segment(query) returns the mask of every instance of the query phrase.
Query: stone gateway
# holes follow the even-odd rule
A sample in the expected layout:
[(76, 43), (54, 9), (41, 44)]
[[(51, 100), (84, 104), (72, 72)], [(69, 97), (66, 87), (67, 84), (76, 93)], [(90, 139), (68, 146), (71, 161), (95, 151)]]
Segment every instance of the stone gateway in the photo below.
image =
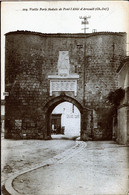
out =
[(112, 139), (112, 114), (111, 105), (108, 103), (106, 98), (110, 91), (112, 91), (118, 88), (118, 76), (116, 72), (121, 62), (126, 55), (126, 33), (100, 32), (96, 32), (88, 34), (47, 34), (25, 31), (17, 31), (15, 32), (10, 32), (6, 34), (5, 73), (5, 91), (9, 94), (6, 98), (5, 117), (5, 138), (22, 139), (51, 139), (51, 114), (54, 108), (59, 104), (66, 101), (75, 105), (79, 110), (81, 114), (81, 130), (80, 135), (82, 140), (86, 140), (89, 138), (93, 140), (108, 140)]

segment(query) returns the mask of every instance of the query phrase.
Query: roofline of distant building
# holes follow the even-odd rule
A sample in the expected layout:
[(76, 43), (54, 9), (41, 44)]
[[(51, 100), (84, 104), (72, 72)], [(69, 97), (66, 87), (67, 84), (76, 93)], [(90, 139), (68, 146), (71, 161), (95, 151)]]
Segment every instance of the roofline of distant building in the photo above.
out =
[(129, 65), (129, 56), (126, 56), (121, 62), (121, 63), (116, 72), (119, 73), (122, 69), (127, 63), (127, 61)]
[(103, 32), (105, 31), (100, 32), (84, 33), (44, 33), (31, 31), (23, 30), (16, 30), (18, 31), (14, 31), (6, 33), (5, 35), (16, 34), (14, 33), (19, 34), (24, 34), (22, 33), (26, 34), (30, 34), (46, 37), (52, 37), (50, 36), (55, 37), (76, 37), (81, 36), (83, 38), (92, 36), (101, 35), (115, 35), (122, 36), (128, 34), (125, 32)]

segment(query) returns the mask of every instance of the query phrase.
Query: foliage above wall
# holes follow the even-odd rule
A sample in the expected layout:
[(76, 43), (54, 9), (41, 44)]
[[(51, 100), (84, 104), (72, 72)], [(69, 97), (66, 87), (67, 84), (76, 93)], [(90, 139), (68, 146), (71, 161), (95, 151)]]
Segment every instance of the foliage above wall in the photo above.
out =
[(120, 102), (124, 97), (125, 93), (125, 90), (121, 88), (118, 89), (114, 91), (112, 91), (108, 94), (107, 99), (110, 103), (116, 107), (119, 106)]

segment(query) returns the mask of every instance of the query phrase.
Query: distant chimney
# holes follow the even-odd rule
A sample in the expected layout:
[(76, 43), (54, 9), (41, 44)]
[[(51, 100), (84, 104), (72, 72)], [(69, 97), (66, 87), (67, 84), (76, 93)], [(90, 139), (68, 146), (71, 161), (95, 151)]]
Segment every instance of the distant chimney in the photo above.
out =
[(92, 33), (97, 32), (97, 29), (92, 29)]

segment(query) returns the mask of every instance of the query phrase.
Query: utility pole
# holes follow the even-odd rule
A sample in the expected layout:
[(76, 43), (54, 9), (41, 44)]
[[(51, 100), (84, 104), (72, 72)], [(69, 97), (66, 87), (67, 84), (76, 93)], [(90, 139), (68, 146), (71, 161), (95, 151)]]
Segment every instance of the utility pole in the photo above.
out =
[[(86, 116), (88, 115), (90, 117), (91, 133), (92, 138), (93, 136), (93, 109), (89, 108), (90, 109), (86, 108), (85, 101), (85, 95), (86, 79), (86, 66), (88, 62), (88, 56), (86, 52), (86, 48), (87, 48), (86, 44), (86, 40), (87, 36), (85, 35), (84, 38), (85, 38), (83, 46), (84, 48), (84, 56), (83, 71), (83, 103), (84, 111), (83, 115), (84, 114), (83, 116), (87, 118)], [(87, 28), (88, 30), (87, 25), (89, 24), (88, 19), (92, 16), (86, 16), (84, 17), (80, 17), (80, 19), (84, 19), (83, 20), (81, 24), (85, 26), (84, 27), (82, 30), (84, 30), (84, 34), (87, 34), (86, 33)], [(82, 132), (82, 133), (85, 132), (86, 134), (87, 129), (87, 127), (84, 122), (82, 129), (83, 127)], [(87, 124), (87, 120), (90, 120), (88, 119), (84, 119), (84, 120)], [(90, 112), (90, 116), (89, 114)]]
[[(84, 60), (83, 75), (83, 82), (84, 80), (83, 85), (83, 104), (85, 107), (85, 89), (86, 77), (85, 79), (86, 75), (85, 71), (87, 71), (85, 69), (87, 61), (86, 50), (86, 39), (84, 42)], [(81, 17), (79, 18), (83, 20), (81, 24), (85, 26), (84, 27), (82, 30), (84, 30), (85, 35), (86, 33), (86, 29), (90, 29), (89, 28), (85, 27), (89, 24), (88, 19), (92, 17), (90, 16), (83, 16), (85, 17)]]
[(82, 17), (81, 15), (80, 19), (84, 20), (80, 23), (85, 26), (84, 27), (84, 28), (81, 29), (85, 31), (83, 32), (86, 33), (86, 29), (90, 29), (89, 28), (85, 27), (89, 24), (88, 19), (92, 17), (90, 16), (86, 16)]

